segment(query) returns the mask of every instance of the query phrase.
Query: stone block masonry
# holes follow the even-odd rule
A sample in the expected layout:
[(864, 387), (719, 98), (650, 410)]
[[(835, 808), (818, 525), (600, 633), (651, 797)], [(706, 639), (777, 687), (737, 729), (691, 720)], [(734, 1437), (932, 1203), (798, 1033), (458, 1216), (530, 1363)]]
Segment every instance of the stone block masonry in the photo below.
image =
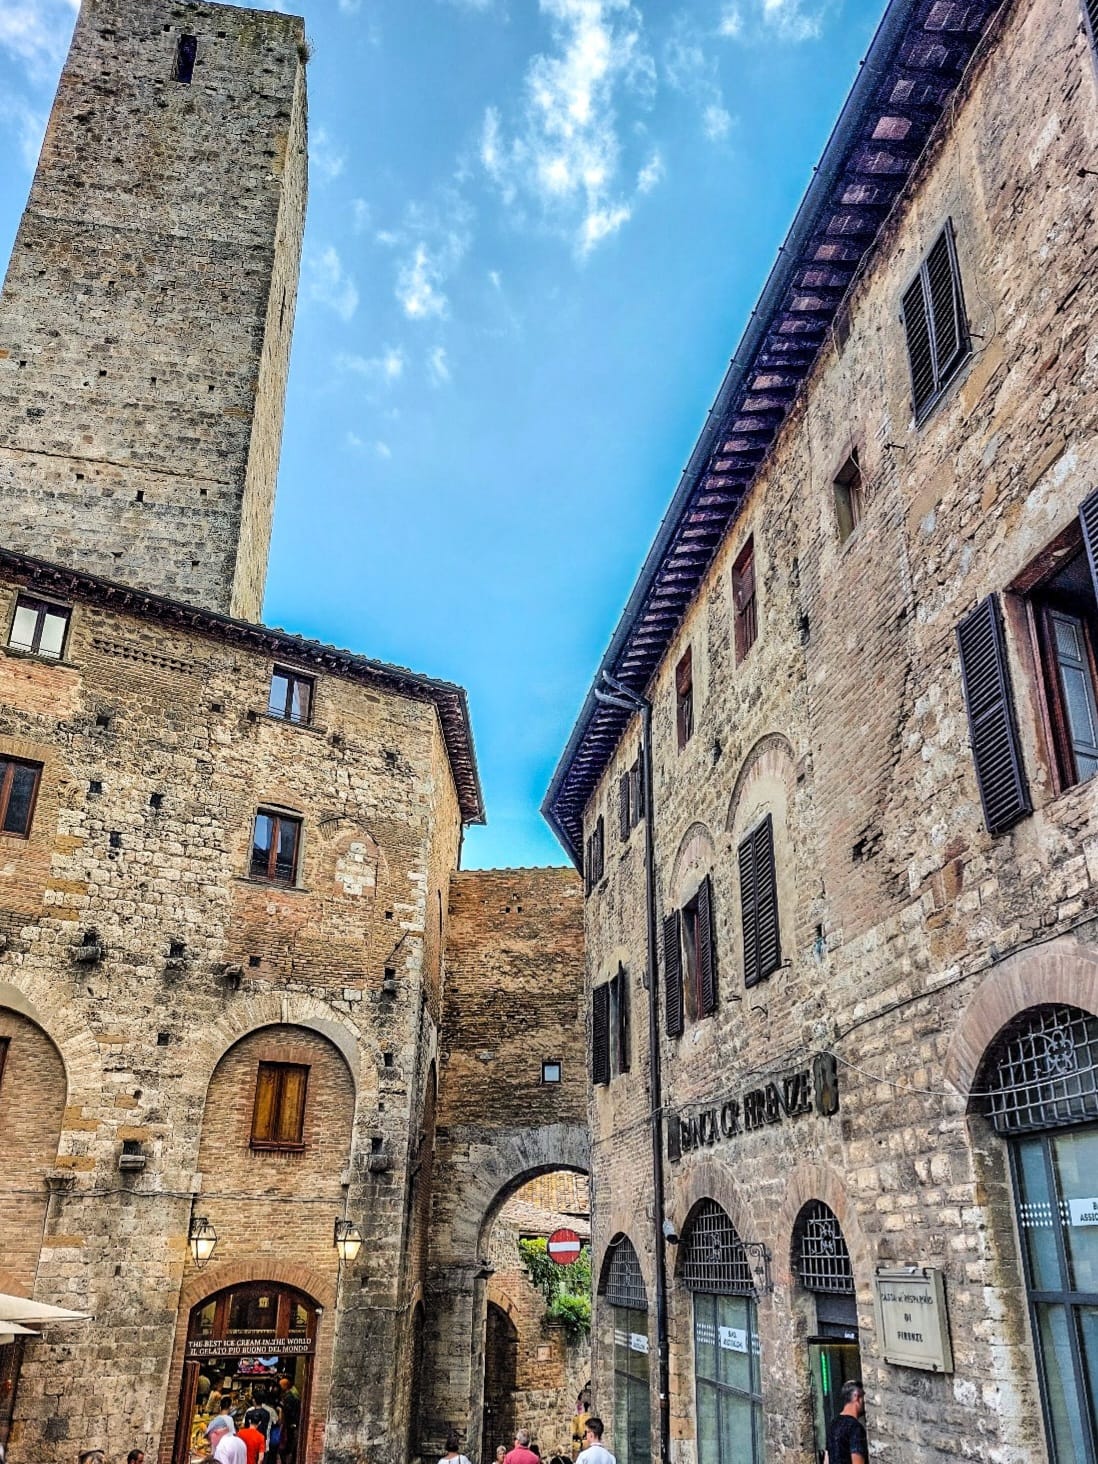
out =
[[(297, 17), (194, 3), (148, 5), (141, 0), (84, 0), (0, 301), (0, 480), (4, 546), (247, 619), (259, 619), (265, 579), (306, 197), (306, 116), (303, 24)], [(198, 46), (191, 82), (174, 79), (179, 41), (192, 34)]]

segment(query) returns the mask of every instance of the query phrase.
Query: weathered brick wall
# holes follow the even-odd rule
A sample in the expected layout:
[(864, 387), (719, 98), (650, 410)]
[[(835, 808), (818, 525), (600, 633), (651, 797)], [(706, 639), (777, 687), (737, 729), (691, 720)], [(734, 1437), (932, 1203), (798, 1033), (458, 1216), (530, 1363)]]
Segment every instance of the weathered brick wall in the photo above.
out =
[[(124, 1439), (151, 1450), (169, 1450), (183, 1353), (177, 1323), (201, 1297), (242, 1279), (286, 1279), (323, 1303), (309, 1460), (402, 1458), (407, 1393), (403, 1354), (409, 1156), (416, 1153), (433, 1028), (424, 1020), (423, 986), (438, 988), (438, 971), (424, 972), (428, 873), (456, 854), (458, 810), (437, 712), (430, 701), (319, 672), (313, 724), (295, 727), (266, 715), (271, 655), (204, 633), (82, 602), (75, 605), (63, 663), (0, 650), (0, 751), (43, 763), (41, 788), (29, 839), (5, 838), (0, 873), (0, 1007), (35, 1012), (63, 1058), (70, 1092), (49, 1168), (58, 1172), (35, 1281), (37, 1296), (92, 1313), (92, 1321), (27, 1348), (9, 1458), (67, 1461), (76, 1445)], [(304, 1157), (241, 1153), (250, 1100), (236, 1066), (283, 1042), (315, 1052), (317, 1141)], [(274, 886), (248, 876), (254, 809), (267, 801), (303, 817), (301, 875), (296, 887)], [(207, 1205), (222, 1238), (213, 1261), (195, 1277), (185, 1241), (191, 1211)], [(365, 1236), (361, 1256), (342, 1273), (340, 1310), (332, 1222), (345, 1208)], [(120, 1174), (117, 1161), (125, 1138), (139, 1141), (148, 1163), (142, 1174)], [(261, 1171), (262, 1204), (225, 1199)], [(79, 961), (75, 950), (94, 929), (103, 959)], [(8, 623), (17, 584), (0, 585), (0, 622)], [(361, 1358), (389, 1359), (363, 1388)], [(230, 1186), (213, 1156), (233, 1153)], [(219, 1090), (237, 1083), (232, 1106)]]
[[(256, 620), (262, 601), (305, 203), (306, 156), (302, 21), (294, 17), (198, 3), (86, 0), (79, 19), (0, 301), (0, 474), (6, 546)], [(185, 31), (198, 36), (200, 48), (192, 85), (171, 80), (178, 39)]]
[(3, 1185), (0, 1189), (0, 1291), (28, 1296), (33, 1288), (41, 1245), (48, 1198), (46, 1178), (53, 1168), (66, 1100), (66, 1076), (60, 1053), (41, 1028), (25, 1016), (0, 1005), (0, 1151), (3, 1155)]
[[(768, 1459), (802, 1460), (809, 1445), (806, 1299), (792, 1270), (793, 1227), (802, 1204), (821, 1198), (840, 1216), (854, 1265), (873, 1457), (1031, 1461), (1045, 1454), (1002, 1147), (965, 1108), (976, 1060), (959, 1083), (958, 1044), (989, 1043), (998, 1027), (982, 1013), (990, 989), (998, 1025), (1029, 1004), (1058, 999), (1098, 1011), (1091, 973), (1098, 895), (1092, 833), (1098, 792), (1093, 781), (1055, 795), (1024, 617), (1009, 606), (1007, 636), (1024, 752), (1037, 811), (999, 839), (986, 834), (978, 802), (953, 627), (984, 593), (1004, 590), (1072, 519), (1097, 479), (1093, 190), (1078, 165), (1098, 144), (1095, 65), (1077, 4), (1009, 6), (852, 293), (849, 338), (826, 349), (652, 685), (659, 913), (678, 907), (707, 871), (715, 884), (720, 1010), (664, 1046), (666, 1104), (674, 1114), (735, 1096), (829, 1048), (840, 1060), (841, 1108), (837, 1117), (803, 1116), (715, 1142), (669, 1166), (668, 1213), (680, 1229), (699, 1197), (718, 1198), (745, 1239), (765, 1242), (772, 1256), (775, 1291), (759, 1298)], [(643, 831), (617, 841), (616, 778), (636, 757), (636, 728), (626, 736), (586, 814), (607, 821), (607, 876), (586, 907), (588, 983), (605, 979), (622, 960), (633, 978), (634, 1071), (593, 1094), (595, 1243), (598, 1256), (616, 1231), (629, 1233), (653, 1282), (645, 1070)], [(948, 217), (953, 221), (974, 348), (972, 358), (923, 427), (913, 427), (899, 298)], [(871, 1307), (876, 1263), (937, 1265), (946, 1275), (956, 1373), (940, 1377), (884, 1364)], [(775, 819), (783, 967), (757, 989), (744, 989), (736, 846), (763, 812)], [(690, 1295), (671, 1287), (673, 1430), (679, 1459), (694, 1459)], [(732, 639), (731, 565), (753, 534), (759, 591), (759, 641), (738, 665)], [(836, 525), (831, 479), (856, 445), (868, 487), (865, 520), (844, 545)], [(674, 666), (689, 645), (695, 664), (695, 735), (680, 753), (674, 733)], [(609, 1307), (603, 1307), (596, 1338), (596, 1409), (611, 1413)]]
[[(540, 1173), (566, 1168), (587, 1172), (589, 1155), (585, 1122), (586, 1061), (582, 1046), (582, 886), (572, 871), (561, 869), (459, 871), (450, 883), (431, 1246), (428, 1273), (427, 1341), (421, 1431), (425, 1454), (440, 1445), (451, 1427), (463, 1431), (471, 1458), (482, 1452), (480, 1436), (486, 1294), (483, 1266), (492, 1223), (501, 1205), (519, 1185)], [(563, 1080), (559, 1087), (541, 1084), (542, 1059), (561, 1059)]]

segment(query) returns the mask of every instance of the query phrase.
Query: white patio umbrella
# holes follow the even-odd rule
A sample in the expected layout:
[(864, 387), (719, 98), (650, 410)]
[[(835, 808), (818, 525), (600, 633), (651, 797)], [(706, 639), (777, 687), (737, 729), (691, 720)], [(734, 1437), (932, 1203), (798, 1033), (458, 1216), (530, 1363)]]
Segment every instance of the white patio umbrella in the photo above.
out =
[(7, 1331), (12, 1330), (9, 1323), (31, 1323), (85, 1320), (89, 1315), (12, 1295), (0, 1293), (0, 1329)]
[(0, 1322), (0, 1346), (13, 1341), (16, 1335), (36, 1336), (40, 1335), (31, 1329), (13, 1321)]

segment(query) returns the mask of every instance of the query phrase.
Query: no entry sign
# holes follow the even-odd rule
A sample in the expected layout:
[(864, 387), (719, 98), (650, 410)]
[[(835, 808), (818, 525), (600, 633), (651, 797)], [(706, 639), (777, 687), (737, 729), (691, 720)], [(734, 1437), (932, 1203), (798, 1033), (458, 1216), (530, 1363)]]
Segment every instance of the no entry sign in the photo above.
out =
[(560, 1265), (569, 1265), (578, 1260), (581, 1249), (581, 1240), (574, 1230), (566, 1228), (559, 1228), (548, 1237), (547, 1249), (550, 1259)]

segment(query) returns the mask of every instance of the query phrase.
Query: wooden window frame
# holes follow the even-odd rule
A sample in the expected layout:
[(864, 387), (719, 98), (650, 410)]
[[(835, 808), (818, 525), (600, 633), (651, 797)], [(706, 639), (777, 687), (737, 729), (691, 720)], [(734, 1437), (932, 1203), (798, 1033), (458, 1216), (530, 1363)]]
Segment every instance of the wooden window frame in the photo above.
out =
[(584, 866), (585, 893), (589, 895), (603, 879), (605, 871), (605, 828), (603, 816), (600, 814), (586, 842)]
[(731, 571), (731, 583), (734, 618), (734, 642), (736, 665), (742, 663), (758, 639), (758, 606), (756, 564), (753, 538), (752, 534), (746, 541), (736, 558)]
[[(901, 297), (900, 318), (904, 328), (914, 422), (917, 429), (926, 422), (971, 354), (971, 342), (964, 300), (961, 275), (952, 220), (947, 219), (903, 291)], [(943, 244), (947, 255), (952, 302), (955, 313), (957, 340), (952, 352), (943, 356), (938, 339), (941, 322), (935, 311), (936, 304), (931, 276), (931, 262)], [(930, 373), (928, 389), (921, 396), (916, 366), (916, 338), (924, 329), (926, 334), (927, 365)]]
[(682, 750), (693, 735), (694, 727), (694, 689), (692, 659), (692, 647), (688, 647), (675, 666), (675, 689), (676, 733), (678, 750)]
[[(740, 877), (741, 921), (745, 988), (750, 988), (765, 980), (782, 967), (780, 904), (777, 850), (773, 818), (768, 812), (740, 841), (737, 854)], [(765, 903), (772, 903), (774, 935), (771, 949), (765, 947), (760, 926)], [(764, 850), (768, 866), (764, 861), (760, 869), (760, 857)], [(766, 881), (766, 888), (761, 884), (764, 876)]]
[[(0, 757), (0, 837), (28, 839), (32, 828), (41, 782), (43, 765), (24, 759), (6, 757)], [(28, 808), (25, 826), (22, 830), (9, 830), (2, 828), (7, 816), (15, 767), (23, 767), (31, 769), (34, 774), (34, 783)]]
[(619, 963), (618, 969), (609, 982), (610, 992), (610, 1078), (619, 1076), (629, 1071), (630, 1063), (629, 986), (629, 978), (623, 964)]
[[(38, 656), (45, 660), (60, 661), (64, 659), (71, 627), (72, 607), (32, 595), (22, 593), (17, 595), (8, 632), (8, 648), (23, 654)], [(56, 654), (41, 649), (42, 634), (47, 614), (53, 615), (65, 621), (60, 647)], [(21, 608), (35, 611), (36, 620), (30, 646), (15, 644), (13, 640), (16, 618)]]
[[(262, 806), (257, 809), (253, 819), (253, 830), (251, 852), (249, 859), (249, 873), (251, 878), (288, 888), (296, 887), (300, 870), (303, 829), (303, 818), (299, 815)], [(282, 824), (292, 824), (296, 826), (296, 833), (292, 871), (288, 878), (275, 873), (279, 843), (279, 836)], [(273, 823), (271, 842), (267, 857), (267, 874), (256, 869), (256, 859), (255, 826), (260, 817), (270, 818)]]
[[(304, 1131), (308, 1092), (310, 1064), (262, 1060), (258, 1063), (249, 1148), (257, 1151), (270, 1152), (303, 1152), (306, 1147)], [(257, 1135), (260, 1112), (261, 1091), (265, 1075), (271, 1074), (274, 1086), (269, 1133), (282, 1131), (284, 1116), (283, 1110), (286, 1099), (286, 1075), (291, 1072), (303, 1074), (300, 1101), (295, 1126), (298, 1137), (294, 1140)]]
[[(268, 698), (268, 715), (275, 719), (297, 726), (312, 725), (315, 702), (316, 678), (291, 668), (277, 664), (272, 667)], [(294, 699), (294, 690), (297, 685), (307, 688), (307, 709), (304, 716), (295, 716), (292, 711)], [(285, 701), (283, 709), (279, 710), (272, 705), (275, 678), (284, 678), (287, 684)]]

